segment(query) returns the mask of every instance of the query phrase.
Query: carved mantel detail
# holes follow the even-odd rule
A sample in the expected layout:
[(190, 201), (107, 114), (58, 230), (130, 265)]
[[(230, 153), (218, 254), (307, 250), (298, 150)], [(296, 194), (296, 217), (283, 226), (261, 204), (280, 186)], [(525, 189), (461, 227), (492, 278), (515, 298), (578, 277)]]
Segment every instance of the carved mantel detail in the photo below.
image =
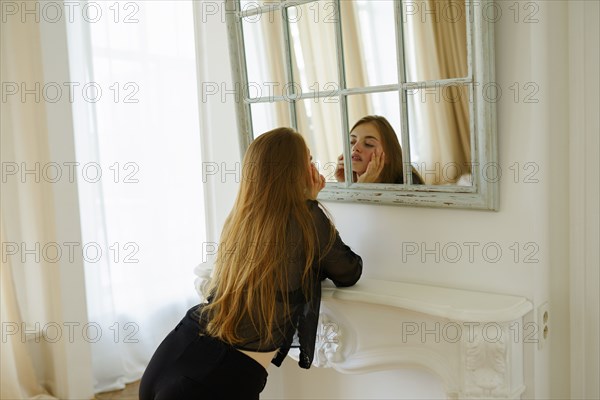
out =
[[(501, 324), (487, 324), (474, 327), (472, 336), (463, 338), (462, 354), (464, 362), (464, 380), (465, 396), (476, 398), (504, 398), (509, 395), (507, 386), (508, 382), (507, 371), (510, 367), (507, 363), (507, 339), (508, 331)], [(486, 331), (491, 325), (496, 332), (492, 337)]]
[(424, 368), (440, 378), (449, 399), (520, 399), (525, 389), (525, 347), (528, 343), (518, 332), (532, 309), (532, 304), (525, 298), (411, 284), (363, 279), (355, 287), (341, 289), (324, 286), (314, 362), (314, 366), (334, 369), (342, 373), (359, 373), (410, 368)]
[[(449, 399), (520, 399), (525, 390), (526, 375), (531, 377), (532, 373), (525, 365), (532, 365), (530, 352), (526, 352), (525, 346), (531, 346), (537, 339), (528, 328), (536, 326), (529, 320), (533, 306), (530, 301), (522, 297), (445, 288), (425, 285), (364, 279), (350, 288), (337, 288), (324, 284), (319, 322), (313, 363), (315, 367), (332, 368), (342, 373), (360, 373), (409, 368), (424, 368), (440, 378)], [(212, 272), (211, 263), (205, 263), (196, 268), (196, 288), (201, 297), (205, 295), (207, 279)], [(298, 352), (292, 348), (288, 354), (298, 360)]]
[(342, 335), (340, 324), (334, 321), (331, 317), (326, 314), (321, 313), (318, 327), (313, 364), (318, 367), (331, 367), (337, 363), (343, 362), (344, 357), (341, 353)]

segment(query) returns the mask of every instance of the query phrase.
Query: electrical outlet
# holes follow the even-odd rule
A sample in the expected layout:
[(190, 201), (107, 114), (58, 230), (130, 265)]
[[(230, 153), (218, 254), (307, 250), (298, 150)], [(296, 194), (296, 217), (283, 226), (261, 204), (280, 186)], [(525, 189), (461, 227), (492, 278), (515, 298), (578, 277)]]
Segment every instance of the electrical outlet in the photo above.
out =
[(538, 346), (538, 350), (542, 350), (547, 342), (549, 333), (549, 307), (547, 301), (538, 307), (537, 312), (537, 326), (538, 330), (537, 332)]

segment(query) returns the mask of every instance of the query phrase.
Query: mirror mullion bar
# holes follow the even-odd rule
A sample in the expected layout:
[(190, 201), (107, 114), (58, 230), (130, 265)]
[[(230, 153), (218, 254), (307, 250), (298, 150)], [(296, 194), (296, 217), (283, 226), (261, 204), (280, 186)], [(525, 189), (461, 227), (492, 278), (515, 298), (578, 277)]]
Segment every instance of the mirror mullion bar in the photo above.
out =
[[(479, 190), (479, 175), (474, 171), (473, 171), (475, 163), (474, 160), (479, 161), (477, 154), (479, 145), (477, 135), (475, 123), (476, 118), (475, 117), (476, 110), (475, 107), (475, 101), (472, 100), (468, 102), (469, 116), (470, 141), (471, 145), (470, 153), (471, 170), (471, 182), (473, 187)], [(475, 99), (475, 86), (471, 83), (468, 88), (469, 90), (469, 99)]]
[(270, 4), (266, 6), (254, 6), (250, 7), (246, 10), (242, 10), (239, 7), (237, 13), (240, 18), (246, 18), (261, 14), (264, 14), (277, 11), (281, 6), (278, 4)]
[(472, 43), (473, 27), (471, 21), (472, 11), (473, 4), (471, 0), (465, 0), (465, 6), (466, 30), (465, 30), (467, 38), (467, 61), (468, 71), (467, 76), (472, 82), (473, 76), (473, 70), (472, 66), (473, 64)]
[[(400, 101), (401, 136), (404, 184), (412, 184), (412, 170), (410, 162), (410, 148), (409, 129), (407, 105), (407, 94), (404, 88), (399, 91)], [(395, 16), (396, 34), (397, 56), (398, 75), (401, 86), (404, 87), (406, 80), (406, 68), (404, 60), (405, 57), (403, 35), (403, 13), (402, 0), (395, 0)]]
[(434, 80), (415, 82), (408, 82), (401, 85), (402, 89), (407, 90), (426, 89), (431, 88), (451, 86), (457, 86), (468, 85), (472, 83), (472, 78), (448, 78), (446, 79)]
[(290, 97), (280, 96), (268, 96), (270, 97), (250, 98), (244, 98), (245, 102), (250, 104), (259, 103), (273, 103), (283, 101), (290, 101), (291, 99)]
[(372, 87), (357, 88), (345, 89), (341, 90), (341, 93), (346, 95), (359, 94), (364, 94), (377, 93), (393, 91), (399, 91), (402, 86), (397, 84), (389, 84), (391, 85), (370, 86)]
[[(335, 32), (336, 44), (339, 89), (338, 92), (340, 107), (340, 114), (343, 139), (344, 168), (345, 178), (345, 186), (348, 187), (353, 183), (352, 178), (351, 149), (349, 139), (349, 130), (347, 114), (348, 112), (347, 101), (347, 97), (344, 93), (346, 89), (346, 74), (344, 62), (343, 39), (342, 28), (341, 7), (340, 0), (335, 0), (334, 5), (336, 18), (336, 28)], [(330, 92), (327, 94), (330, 96)]]
[[(284, 63), (286, 71), (286, 76), (288, 84), (292, 84), (294, 80), (293, 74), (292, 57), (292, 53), (290, 38), (289, 28), (288, 21), (289, 23), (288, 12), (287, 7), (281, 7), (282, 17), (282, 23), (284, 46), (285, 58)], [(289, 101), (289, 97), (288, 99), (290, 116), (290, 121), (293, 129), (297, 131), (298, 128), (296, 110), (296, 101)], [(295, 85), (291, 85), (292, 89)]]
[[(474, 30), (474, 26), (472, 22), (472, 17), (474, 15), (474, 5), (472, 0), (465, 0), (465, 9), (467, 45), (467, 55), (468, 77), (471, 81), (469, 88), (470, 99), (475, 99), (475, 90), (473, 70), (473, 62), (474, 56), (473, 52), (472, 39)], [(471, 160), (471, 165), (474, 165), (474, 160), (478, 160), (478, 142), (475, 123), (476, 115), (475, 101), (469, 101), (468, 107), (469, 109), (469, 122), (471, 150), (470, 154)], [(472, 187), (478, 191), (480, 190), (479, 175), (471, 168), (471, 179)]]
[[(359, 94), (363, 94), (380, 93), (394, 91), (398, 91), (403, 87), (400, 85), (384, 85), (380, 86), (365, 88), (342, 89), (334, 91), (327, 91), (305, 92), (298, 95), (284, 96), (277, 96), (257, 97), (253, 98), (245, 97), (244, 100), (248, 103), (262, 103), (274, 101), (285, 101), (309, 99), (324, 98), (334, 99), (343, 96)], [(410, 84), (406, 84), (406, 89), (415, 89), (415, 87)], [(469, 82), (458, 82), (463, 85)], [(451, 84), (446, 84), (443, 86), (447, 86)]]
[[(244, 47), (242, 21), (236, 13), (226, 13), (226, 19), (228, 35), (229, 49), (229, 54), (231, 59), (232, 73), (234, 81), (243, 82), (247, 82), (247, 73)], [(235, 103), (239, 133), (241, 131), (240, 140), (240, 147), (242, 157), (252, 140), (252, 123), (250, 106), (243, 102), (239, 101)], [(240, 4), (239, 0), (226, 0), (225, 4), (226, 10), (228, 5), (232, 5), (235, 10), (239, 9)]]

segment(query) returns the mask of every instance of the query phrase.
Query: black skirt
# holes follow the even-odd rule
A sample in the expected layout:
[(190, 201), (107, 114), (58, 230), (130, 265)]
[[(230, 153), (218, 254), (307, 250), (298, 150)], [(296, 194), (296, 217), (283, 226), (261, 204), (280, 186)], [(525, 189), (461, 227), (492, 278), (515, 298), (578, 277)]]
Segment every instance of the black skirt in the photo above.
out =
[(140, 381), (139, 400), (211, 399), (259, 399), (259, 395), (265, 387), (268, 374), (265, 368), (257, 361), (224, 342), (206, 335), (200, 335), (199, 323), (190, 316), (196, 306), (189, 310), (179, 324), (169, 333), (156, 350)]

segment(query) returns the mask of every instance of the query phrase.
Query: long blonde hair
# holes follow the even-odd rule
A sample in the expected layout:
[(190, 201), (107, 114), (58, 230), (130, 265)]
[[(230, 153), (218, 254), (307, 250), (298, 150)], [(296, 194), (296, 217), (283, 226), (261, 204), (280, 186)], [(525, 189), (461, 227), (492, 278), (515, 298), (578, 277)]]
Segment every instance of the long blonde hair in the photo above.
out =
[[(291, 258), (290, 245), (297, 245), (299, 239), (305, 255), (305, 262), (302, 274), (302, 286), (307, 296), (308, 280), (314, 258), (319, 257), (316, 230), (308, 208), (306, 191), (311, 181), (308, 150), (302, 135), (289, 128), (278, 128), (261, 135), (252, 142), (244, 156), (239, 193), (222, 231), (214, 272), (209, 290), (213, 299), (202, 310), (210, 316), (206, 329), (208, 334), (233, 345), (241, 343), (243, 339), (237, 332), (243, 317), (248, 317), (262, 338), (270, 342), (273, 338), (272, 329), (276, 326), (275, 321), (281, 318), (281, 308), (277, 308), (277, 297), (283, 296), (282, 302), (284, 317), (289, 317), (290, 309), (287, 299), (288, 279), (284, 265)], [(302, 237), (291, 237), (289, 225), (294, 220)]]

